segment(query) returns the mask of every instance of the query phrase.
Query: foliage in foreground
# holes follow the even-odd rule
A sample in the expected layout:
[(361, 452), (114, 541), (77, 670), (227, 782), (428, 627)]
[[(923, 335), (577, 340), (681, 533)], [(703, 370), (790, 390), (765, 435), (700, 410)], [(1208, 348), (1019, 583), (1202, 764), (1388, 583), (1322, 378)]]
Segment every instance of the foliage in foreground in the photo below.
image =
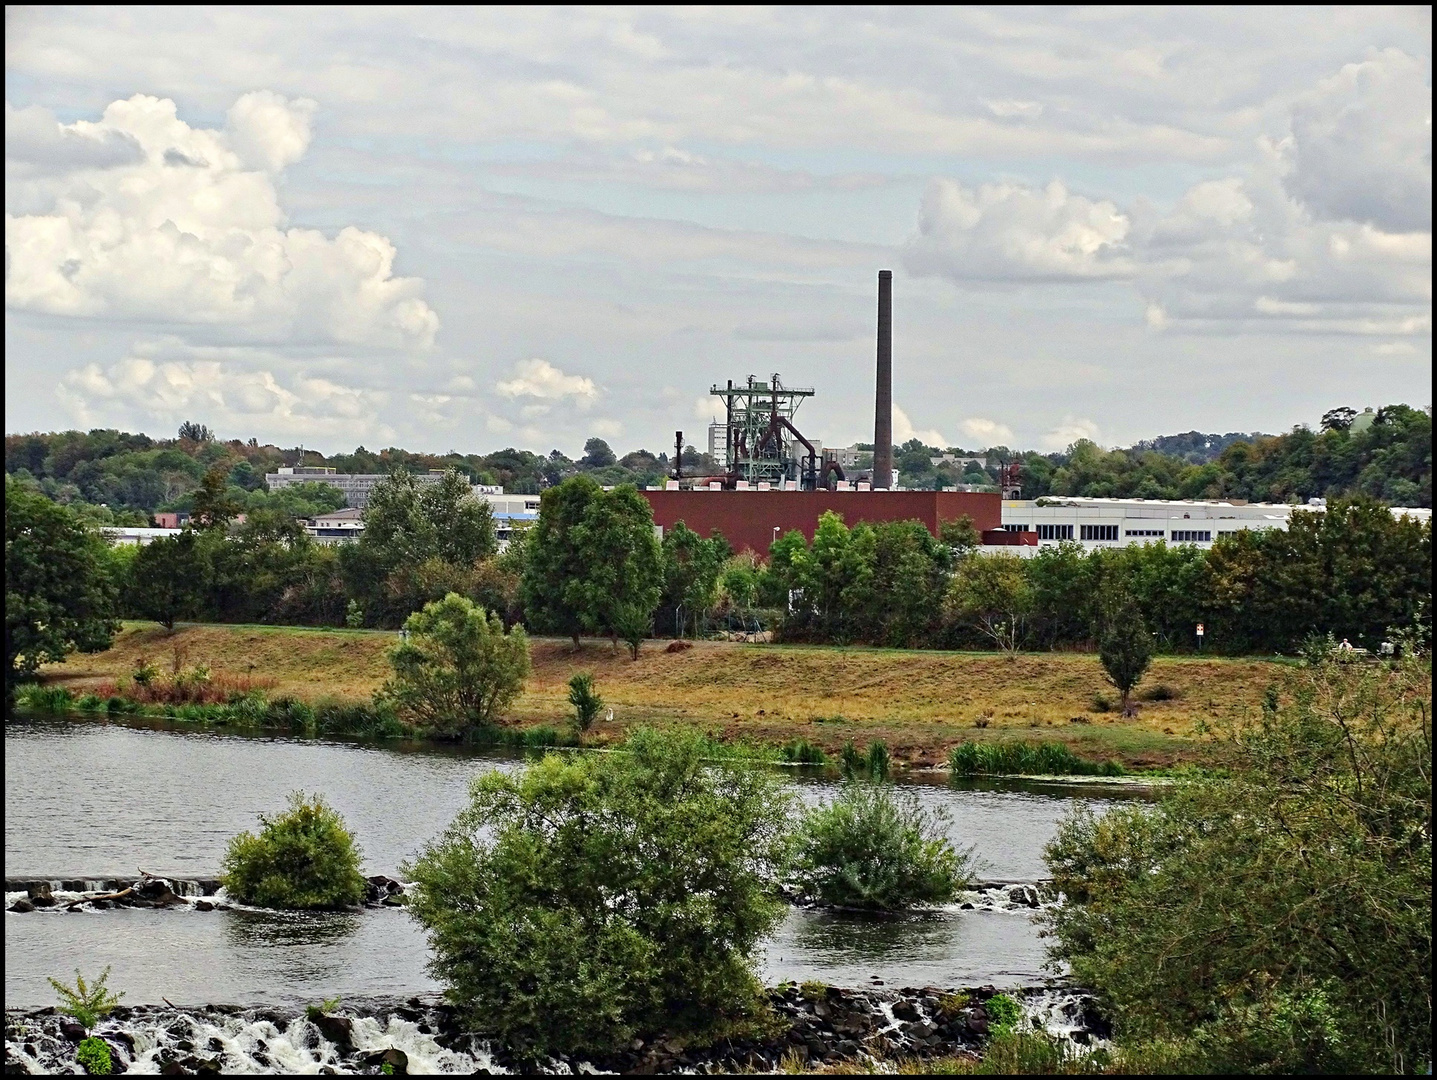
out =
[(107, 966), (99, 976), (88, 984), (77, 968), (74, 988), (51, 977), (47, 979), (61, 999), (60, 1011), (69, 1014), (88, 1031), (101, 1019), (115, 1008), (124, 994), (111, 992), (106, 985), (111, 969)]
[(7, 693), (18, 678), (31, 677), (42, 663), (62, 661), (72, 651), (94, 652), (108, 648), (119, 625), (115, 617), (116, 592), (106, 568), (111, 560), (104, 541), (65, 508), (7, 481), (5, 523), (5, 597), (6, 681)]
[(953, 776), (990, 775), (1097, 775), (1112, 776), (1123, 775), (1124, 769), (1117, 761), (1095, 762), (1078, 756), (1063, 743), (1053, 741), (1035, 742), (1020, 740), (1004, 740), (981, 742), (965, 741), (954, 747), (949, 756), (949, 766)]
[(1098, 991), (1125, 1044), (1168, 1045), (1184, 1069), (1235, 1071), (1420, 1071), (1431, 1061), (1431, 662), (1423, 659), (1382, 666), (1320, 662), (1294, 672), (1283, 692), (1271, 694), (1260, 718), (1224, 733), (1232, 763), (1229, 781), (1195, 780), (1172, 790), (1156, 808), (1118, 807), (1101, 817), (1080, 811), (1066, 821), (1045, 854), (1057, 885), (1069, 902), (1044, 914), (1053, 937), (1052, 958), (1070, 964), (1075, 980)]
[(360, 872), (360, 852), (339, 814), (319, 796), (307, 800), (301, 791), (290, 794), (290, 810), (274, 817), (260, 815), (261, 833), (242, 832), (230, 841), (223, 863), (222, 882), (228, 893), (239, 902), (268, 908), (298, 910), (331, 910), (355, 905), (363, 901), (366, 883)]
[(800, 828), (794, 864), (795, 877), (805, 894), (830, 905), (888, 911), (897, 911), (949, 901), (972, 879), (972, 851), (958, 852), (946, 837), (944, 812), (923, 808), (914, 795), (883, 783), (845, 782), (833, 802), (809, 810)]
[(408, 908), (428, 932), (434, 956), (429, 968), (467, 1019), (532, 1054), (613, 1050), (639, 1035), (700, 1033), (747, 1023), (761, 1015), (763, 998), (753, 967), (753, 951), (783, 916), (776, 894), (790, 804), (773, 776), (740, 762), (707, 760), (701, 742), (640, 731), (628, 740), (626, 752), (566, 758), (551, 754), (517, 774), (490, 772), (473, 781), (470, 806), (403, 871), (418, 884)]
[(380, 694), (436, 736), (461, 736), (492, 724), (521, 691), (530, 669), (528, 641), (521, 625), (506, 633), (499, 615), (487, 613), (467, 598), (451, 592), (443, 600), (431, 602), (404, 621), (405, 639), (389, 653), (394, 673)]
[(102, 1038), (88, 1037), (81, 1041), (77, 1048), (76, 1060), (89, 1075), (110, 1075), (113, 1071), (113, 1061), (109, 1046)]

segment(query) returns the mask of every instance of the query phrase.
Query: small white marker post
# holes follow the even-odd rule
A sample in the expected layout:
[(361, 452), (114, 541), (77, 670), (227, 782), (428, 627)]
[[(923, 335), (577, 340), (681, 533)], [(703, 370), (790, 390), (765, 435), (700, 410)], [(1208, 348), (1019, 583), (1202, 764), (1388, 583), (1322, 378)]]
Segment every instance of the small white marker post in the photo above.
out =
[(1198, 651), (1202, 652), (1205, 631), (1203, 622), (1196, 625), (1196, 632)]

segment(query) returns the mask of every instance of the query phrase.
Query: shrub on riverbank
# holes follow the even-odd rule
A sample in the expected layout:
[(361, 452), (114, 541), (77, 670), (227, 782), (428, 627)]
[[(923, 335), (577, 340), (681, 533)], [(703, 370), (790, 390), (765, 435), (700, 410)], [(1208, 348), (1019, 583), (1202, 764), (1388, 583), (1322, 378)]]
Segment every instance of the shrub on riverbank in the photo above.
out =
[(223, 863), (222, 883), (230, 896), (242, 903), (269, 908), (296, 910), (331, 910), (359, 904), (364, 898), (366, 882), (360, 873), (360, 852), (339, 814), (317, 796), (307, 800), (301, 791), (291, 794), (289, 810), (274, 817), (260, 815), (261, 829), (258, 835), (246, 831), (231, 839)]
[(845, 782), (834, 802), (808, 810), (800, 829), (794, 864), (795, 876), (805, 895), (830, 905), (888, 911), (896, 911), (949, 901), (971, 880), (973, 861), (971, 851), (957, 851), (945, 836), (946, 814), (923, 808), (912, 793), (897, 790), (889, 784)]
[(405, 620), (403, 641), (388, 654), (394, 673), (381, 692), (380, 698), (391, 702), (417, 725), (440, 737), (461, 737), (471, 730), (491, 726), (521, 692), (530, 667), (527, 637), (521, 625), (506, 632), (498, 614), (491, 614), (453, 591), (440, 600), (429, 603)]
[(754, 949), (783, 916), (776, 898), (791, 802), (772, 775), (734, 760), (713, 761), (699, 740), (641, 731), (629, 740), (625, 753), (568, 757), (549, 755), (517, 774), (490, 772), (473, 782), (470, 806), (404, 870), (416, 883), (408, 908), (428, 932), (434, 958), (429, 967), (467, 1018), (534, 1055), (577, 1050), (604, 1052), (623, 1046), (635, 1037), (710, 1035), (748, 1025), (764, 1014), (762, 990), (753, 969)]
[(953, 776), (967, 776), (984, 774), (999, 775), (1084, 775), (1120, 776), (1126, 772), (1117, 761), (1097, 762), (1079, 757), (1063, 743), (1006, 740), (991, 742), (964, 742), (953, 748), (949, 756), (949, 766)]
[(1075, 980), (1098, 991), (1124, 1042), (1168, 1047), (1181, 1072), (1423, 1072), (1431, 1060), (1432, 891), (1431, 666), (1423, 657), (1393, 665), (1351, 665), (1320, 661), (1296, 672), (1256, 718), (1221, 733), (1231, 764), (1226, 781), (1198, 780), (1175, 786), (1155, 809), (1117, 807), (1101, 817), (1079, 811), (1062, 826), (1045, 856), (1066, 904), (1046, 911), (1053, 959), (1070, 964)]

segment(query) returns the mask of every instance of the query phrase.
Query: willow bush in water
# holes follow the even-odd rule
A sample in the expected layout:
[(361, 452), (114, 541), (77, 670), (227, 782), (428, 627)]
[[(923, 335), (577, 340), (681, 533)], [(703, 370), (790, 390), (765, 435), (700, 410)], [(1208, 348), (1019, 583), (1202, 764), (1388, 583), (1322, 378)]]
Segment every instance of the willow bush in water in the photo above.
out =
[(528, 1055), (617, 1049), (638, 1035), (736, 1032), (764, 1014), (764, 998), (753, 965), (755, 948), (783, 917), (777, 889), (784, 860), (790, 800), (773, 777), (738, 760), (707, 760), (701, 741), (640, 731), (629, 739), (623, 752), (567, 758), (552, 753), (517, 774), (491, 772), (473, 781), (469, 807), (403, 871), (416, 883), (408, 910), (427, 929), (434, 957), (429, 965), (467, 1021), (501, 1036)]
[(1222, 733), (1230, 760), (1230, 779), (1189, 781), (1173, 789), (1156, 808), (1117, 807), (1100, 817), (1080, 811), (1063, 824), (1045, 856), (1066, 904), (1046, 911), (1053, 959), (1070, 964), (1075, 981), (1098, 991), (1126, 1044), (1165, 1047), (1180, 1071), (1423, 1072), (1431, 1061), (1432, 894), (1431, 665), (1423, 657), (1392, 665), (1344, 664), (1320, 660), (1294, 672), (1282, 691), (1269, 694), (1261, 714)]
[(800, 828), (794, 863), (795, 876), (805, 895), (829, 905), (891, 911), (949, 901), (971, 880), (972, 852), (956, 850), (946, 837), (944, 812), (924, 809), (912, 793), (898, 791), (888, 784), (848, 780), (832, 803), (809, 810)]
[(291, 794), (289, 811), (275, 816), (260, 815), (261, 828), (258, 835), (245, 831), (232, 839), (224, 856), (222, 882), (229, 895), (240, 902), (266, 908), (301, 910), (334, 909), (357, 905), (364, 899), (366, 883), (360, 872), (360, 851), (339, 814), (318, 796), (306, 799), (301, 791)]

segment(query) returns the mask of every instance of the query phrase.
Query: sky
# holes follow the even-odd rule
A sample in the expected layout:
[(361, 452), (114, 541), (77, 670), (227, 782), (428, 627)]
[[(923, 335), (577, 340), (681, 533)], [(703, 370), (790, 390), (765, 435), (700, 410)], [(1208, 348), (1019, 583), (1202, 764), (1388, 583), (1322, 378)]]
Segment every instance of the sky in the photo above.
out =
[(1431, 404), (1431, 8), (1078, 8), (40, 8), (6, 7), (6, 432), (112, 427), (164, 436), (189, 419), (230, 437), (338, 452), (362, 446), (479, 454), (507, 446), (577, 455), (588, 436), (660, 452), (680, 429), (700, 447), (716, 411), (709, 387), (752, 375), (816, 389), (796, 418), (806, 435), (831, 447), (872, 440), (877, 270), (894, 271), (894, 435), (944, 447), (1060, 450), (1083, 437), (1109, 447), (1175, 431), (1285, 431), (1339, 405)]

